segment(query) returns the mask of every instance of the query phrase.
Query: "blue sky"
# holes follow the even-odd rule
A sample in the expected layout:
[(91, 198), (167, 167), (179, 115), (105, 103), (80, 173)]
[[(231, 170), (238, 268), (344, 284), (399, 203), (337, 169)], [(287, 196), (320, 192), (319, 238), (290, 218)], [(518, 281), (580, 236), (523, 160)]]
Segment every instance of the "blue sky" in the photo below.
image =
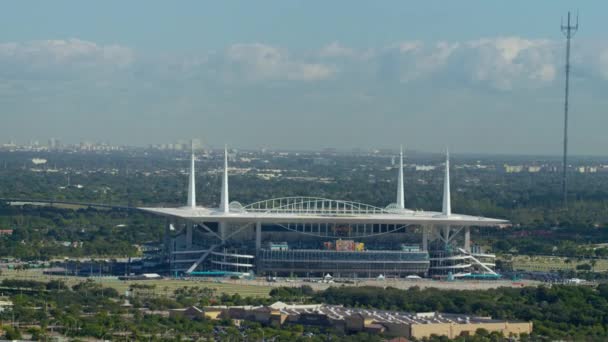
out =
[(430, 152), (448, 146), (460, 152), (560, 154), (563, 74), (563, 38), (559, 30), (560, 19), (569, 9), (581, 11), (581, 29), (574, 42), (573, 63), (571, 149), (576, 154), (603, 154), (608, 141), (605, 134), (608, 82), (608, 43), (605, 37), (604, 18), (608, 5), (606, 1), (546, 1), (178, 1), (106, 1), (93, 3), (80, 1), (23, 1), (4, 3), (0, 12), (0, 114), (4, 122), (0, 127), (0, 141), (57, 138), (73, 142), (83, 139), (135, 144), (157, 143), (198, 136), (211, 145), (292, 148), (408, 146)]
[(583, 2), (558, 0), (520, 1), (489, 1), (485, 0), (457, 1), (405, 1), (401, 0), (373, 1), (346, 0), (326, 1), (209, 1), (186, 0), (177, 2), (152, 0), (87, 2), (59, 0), (42, 2), (23, 0), (4, 5), (0, 17), (4, 29), (0, 31), (0, 39), (7, 41), (21, 41), (71, 37), (102, 43), (117, 43), (151, 50), (176, 49), (188, 51), (199, 49), (218, 49), (233, 43), (259, 41), (294, 48), (315, 48), (333, 41), (356, 47), (375, 47), (410, 38), (425, 40), (450, 40), (475, 39), (481, 36), (519, 36), (531, 38), (558, 37), (559, 20), (567, 11), (580, 9), (584, 17), (585, 37), (601, 37), (608, 3), (604, 1), (587, 1)]

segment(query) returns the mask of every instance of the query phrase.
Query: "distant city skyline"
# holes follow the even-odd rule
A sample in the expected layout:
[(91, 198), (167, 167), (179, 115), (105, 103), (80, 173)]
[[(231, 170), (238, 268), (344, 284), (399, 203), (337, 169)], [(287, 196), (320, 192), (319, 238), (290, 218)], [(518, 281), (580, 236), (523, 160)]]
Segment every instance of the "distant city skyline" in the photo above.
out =
[(71, 144), (86, 140), (143, 146), (199, 137), (206, 145), (285, 149), (360, 148), (397, 148), (400, 144), (425, 152), (442, 151), (447, 146), (457, 153), (560, 155), (562, 139), (564, 39), (559, 29), (560, 19), (569, 10), (580, 10), (581, 26), (572, 46), (570, 150), (573, 155), (607, 155), (608, 99), (608, 44), (605, 40), (604, 17), (608, 3), (601, 1), (517, 1), (494, 3), (478, 0), (463, 4), (440, 1), (389, 1), (376, 4), (363, 2), (271, 1), (262, 3), (185, 1), (178, 4), (153, 1), (84, 3), (66, 0), (46, 3), (14, 2), (4, 6), (0, 19), (9, 30), (0, 31), (0, 142), (38, 140), (44, 145), (52, 137)]
[[(55, 152), (104, 151), (108, 152), (113, 151), (153, 150), (182, 153), (190, 153), (192, 141), (183, 140), (169, 141), (161, 143), (136, 145), (115, 143), (111, 141), (95, 141), (86, 139), (78, 142), (65, 142), (57, 137), (46, 140), (34, 139), (19, 141), (11, 139), (5, 142), (0, 142), (0, 152), (43, 152), (50, 151)], [(239, 152), (252, 153), (262, 152), (281, 153), (315, 153), (323, 155), (332, 153), (348, 155), (352, 153), (375, 154), (386, 156), (392, 156), (393, 162), (398, 157), (400, 146), (392, 146), (346, 147), (342, 148), (328, 147), (311, 148), (307, 147), (299, 147), (287, 148), (280, 146), (270, 146), (254, 147), (228, 144), (228, 151), (235, 151), (237, 156)], [(500, 152), (486, 153), (482, 152), (453, 151), (449, 154), (467, 158), (516, 158), (516, 160), (549, 161), (553, 160), (561, 164), (561, 156), (557, 155), (526, 153), (521, 154)], [(405, 161), (418, 158), (422, 156), (444, 158), (446, 150), (426, 150), (403, 148)], [(225, 145), (203, 143), (203, 139), (195, 138), (195, 153), (200, 154), (223, 152)], [(601, 163), (608, 158), (606, 155), (573, 155), (569, 167), (573, 167), (582, 161), (592, 161)]]

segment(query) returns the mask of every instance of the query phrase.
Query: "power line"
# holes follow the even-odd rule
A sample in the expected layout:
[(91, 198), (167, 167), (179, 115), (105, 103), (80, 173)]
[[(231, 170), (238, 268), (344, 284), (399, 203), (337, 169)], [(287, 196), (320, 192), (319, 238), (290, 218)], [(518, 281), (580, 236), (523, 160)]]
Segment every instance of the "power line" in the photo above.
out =
[(566, 56), (565, 71), (566, 75), (565, 84), (564, 117), (564, 127), (563, 150), (563, 159), (562, 186), (563, 206), (567, 209), (567, 162), (568, 140), (568, 123), (569, 101), (569, 85), (570, 63), (570, 43), (571, 39), (578, 30), (578, 13), (576, 17), (576, 24), (572, 25), (571, 22), (571, 13), (568, 12), (566, 25), (563, 24), (563, 19), (562, 17), (561, 30), (566, 38)]

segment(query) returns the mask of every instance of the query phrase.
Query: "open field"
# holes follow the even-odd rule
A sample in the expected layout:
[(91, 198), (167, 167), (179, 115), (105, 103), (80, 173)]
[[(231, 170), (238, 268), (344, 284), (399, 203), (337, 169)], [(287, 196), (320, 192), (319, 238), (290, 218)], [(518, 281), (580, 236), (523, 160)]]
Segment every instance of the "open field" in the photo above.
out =
[(90, 279), (107, 287), (115, 288), (120, 293), (124, 294), (129, 287), (134, 284), (143, 284), (156, 286), (155, 293), (171, 295), (177, 288), (194, 286), (212, 288), (216, 290), (218, 294), (222, 293), (233, 294), (237, 293), (244, 297), (268, 297), (271, 286), (250, 285), (234, 283), (225, 283), (212, 281), (194, 280), (186, 280), (172, 279), (123, 281), (119, 280), (115, 277), (93, 277), (89, 278), (79, 277), (51, 276), (43, 274), (41, 269), (32, 269), (28, 270), (3, 270), (0, 279), (23, 279), (39, 281), (62, 280), (70, 286), (83, 282)]
[(523, 256), (513, 256), (512, 259), (513, 270), (520, 271), (540, 271), (545, 272), (561, 270), (576, 270), (577, 265), (591, 264), (591, 260), (595, 260), (595, 265), (593, 265), (593, 271), (600, 272), (608, 271), (608, 260), (604, 259), (583, 259), (547, 256)]
[(79, 277), (51, 276), (43, 274), (41, 269), (32, 269), (28, 270), (3, 270), (0, 279), (23, 279), (47, 282), (54, 279), (64, 280), (70, 286), (91, 279), (107, 287), (115, 288), (120, 293), (124, 293), (133, 284), (155, 285), (154, 291), (159, 295), (172, 295), (176, 289), (184, 287), (205, 287), (215, 289), (217, 293), (238, 294), (244, 297), (267, 297), (272, 287), (296, 287), (304, 285), (310, 286), (315, 290), (324, 290), (329, 287), (352, 286), (366, 286), (389, 287), (404, 289), (412, 287), (445, 289), (472, 290), (480, 290), (504, 287), (536, 286), (539, 282), (531, 281), (523, 281), (513, 282), (508, 280), (488, 281), (439, 281), (427, 279), (413, 281), (392, 279), (382, 280), (358, 280), (353, 284), (307, 282), (300, 280), (291, 281), (281, 280), (272, 283), (260, 278), (253, 280), (207, 279), (169, 279), (122, 281), (114, 277), (93, 277), (89, 278)]

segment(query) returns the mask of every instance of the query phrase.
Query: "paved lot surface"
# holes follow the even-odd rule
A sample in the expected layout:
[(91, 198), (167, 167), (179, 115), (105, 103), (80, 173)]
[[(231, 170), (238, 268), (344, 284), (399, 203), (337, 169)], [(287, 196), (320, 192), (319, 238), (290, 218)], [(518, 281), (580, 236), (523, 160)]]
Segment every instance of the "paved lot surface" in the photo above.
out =
[[(454, 281), (450, 282), (430, 280), (398, 280), (394, 279), (378, 280), (358, 280), (353, 283), (321, 283), (312, 281), (279, 279), (275, 282), (269, 282), (265, 279), (245, 280), (234, 280), (217, 278), (171, 279), (150, 280), (122, 281), (114, 277), (90, 277), (95, 281), (124, 293), (133, 284), (146, 284), (155, 286), (154, 292), (160, 295), (170, 295), (178, 288), (195, 286), (213, 288), (219, 293), (233, 294), (237, 293), (242, 296), (267, 297), (272, 288), (281, 286), (296, 287), (307, 285), (316, 290), (323, 290), (329, 287), (352, 286), (365, 286), (392, 287), (406, 289), (415, 286), (422, 288), (453, 289), (463, 290), (472, 289), (479, 290), (503, 287), (512, 287), (535, 286), (541, 283), (534, 281), (519, 281), (515, 282), (506, 280), (492, 281)], [(41, 269), (33, 269), (29, 270), (3, 270), (0, 279), (25, 279), (41, 281), (49, 281), (55, 279), (61, 279), (71, 286), (88, 279), (83, 277), (69, 277), (44, 275)]]
[[(178, 288), (195, 286), (212, 288), (216, 289), (218, 294), (222, 293), (233, 294), (238, 293), (242, 296), (261, 297), (268, 297), (271, 286), (256, 283), (256, 284), (223, 283), (216, 280), (205, 281), (201, 280), (184, 280), (172, 279), (125, 281), (118, 280), (116, 277), (91, 277), (91, 279), (104, 285), (105, 286), (114, 288), (122, 294), (133, 284), (138, 284), (155, 285), (154, 291), (160, 295), (170, 295)], [(40, 281), (49, 281), (55, 279), (59, 279), (65, 281), (68, 285), (72, 286), (80, 282), (86, 281), (88, 278), (82, 277), (73, 277), (55, 276), (43, 275), (42, 270), (36, 269), (34, 270), (2, 270), (2, 275), (0, 275), (0, 280), (9, 278), (16, 279), (24, 279)]]
[(547, 272), (561, 270), (575, 270), (577, 266), (585, 264), (591, 265), (594, 272), (603, 272), (608, 271), (608, 259), (586, 259), (570, 258), (551, 256), (513, 256), (512, 261), (514, 270)]

